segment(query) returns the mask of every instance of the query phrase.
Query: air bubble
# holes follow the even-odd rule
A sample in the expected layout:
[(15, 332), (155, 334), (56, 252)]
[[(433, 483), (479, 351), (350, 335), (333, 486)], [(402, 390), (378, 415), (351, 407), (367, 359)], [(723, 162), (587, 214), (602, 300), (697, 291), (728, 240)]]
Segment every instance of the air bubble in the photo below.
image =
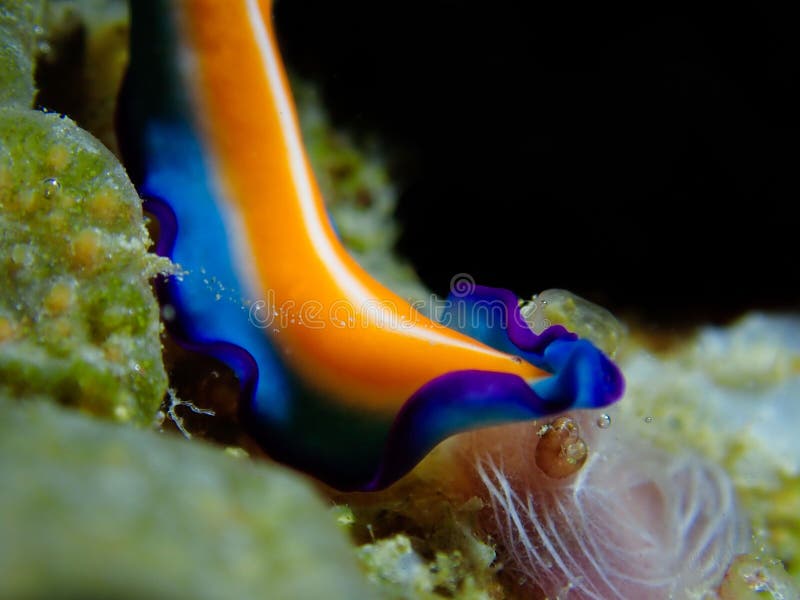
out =
[(608, 414), (604, 413), (598, 417), (596, 422), (598, 427), (602, 429), (606, 429), (610, 427), (611, 423), (611, 418)]
[(44, 197), (48, 199), (54, 198), (60, 190), (61, 186), (56, 178), (49, 178), (43, 181), (43, 189)]
[(586, 460), (588, 453), (588, 447), (580, 435), (580, 430), (576, 421), (568, 417), (560, 417), (552, 422), (540, 428), (537, 432), (539, 439), (535, 452), (535, 461), (540, 470), (548, 476), (555, 479), (561, 479), (575, 474), (582, 466)]

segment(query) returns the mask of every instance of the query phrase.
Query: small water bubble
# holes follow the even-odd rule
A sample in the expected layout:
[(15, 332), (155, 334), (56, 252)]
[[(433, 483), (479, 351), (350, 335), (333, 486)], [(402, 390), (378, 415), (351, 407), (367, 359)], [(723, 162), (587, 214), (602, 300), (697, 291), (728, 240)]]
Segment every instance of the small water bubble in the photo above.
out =
[(44, 34), (44, 28), (40, 25), (34, 25), (33, 30), (34, 35), (36, 36), (40, 36)]
[(604, 413), (598, 417), (597, 422), (597, 426), (602, 429), (606, 429), (610, 427), (611, 423), (611, 418), (608, 414)]
[(162, 317), (165, 321), (171, 321), (175, 319), (176, 315), (176, 310), (174, 306), (170, 304), (167, 304), (163, 306), (161, 311)]
[(653, 422), (654, 418), (651, 416), (647, 416), (644, 418), (644, 422), (649, 424)]
[(517, 356), (513, 356), (512, 359), (513, 362), (519, 364), (520, 364), (524, 361), (523, 360), (521, 357)]
[(278, 333), (280, 332), (280, 329), (276, 328), (273, 328), (273, 333), (277, 334)]
[(43, 181), (43, 189), (44, 197), (48, 199), (54, 198), (58, 193), (60, 189), (61, 185), (56, 178), (49, 178)]
[(579, 438), (575, 441), (565, 445), (562, 448), (563, 455), (566, 461), (570, 464), (575, 464), (582, 463), (586, 458), (588, 451), (588, 449), (585, 443), (582, 439)]

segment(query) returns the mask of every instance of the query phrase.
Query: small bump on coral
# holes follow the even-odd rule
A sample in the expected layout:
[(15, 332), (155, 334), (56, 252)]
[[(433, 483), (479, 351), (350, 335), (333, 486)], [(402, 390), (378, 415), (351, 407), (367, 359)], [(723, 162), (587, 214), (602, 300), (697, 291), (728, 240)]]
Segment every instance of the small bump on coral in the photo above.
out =
[(80, 269), (93, 270), (99, 267), (102, 261), (103, 247), (101, 235), (93, 229), (85, 229), (78, 234), (72, 242), (72, 258), (73, 266)]
[(11, 340), (15, 337), (17, 330), (17, 326), (15, 322), (11, 319), (4, 316), (0, 316), (0, 344)]
[(45, 297), (43, 303), (45, 310), (52, 314), (61, 314), (66, 312), (72, 305), (74, 301), (74, 285), (70, 282), (61, 281), (54, 284)]
[(15, 201), (12, 205), (17, 208), (20, 213), (26, 214), (32, 211), (37, 206), (37, 194), (33, 189), (27, 188), (22, 189), (16, 194)]
[(30, 267), (33, 263), (35, 259), (30, 247), (26, 244), (16, 244), (11, 251), (11, 259), (13, 264), (18, 267)]
[(62, 172), (68, 165), (71, 159), (68, 148), (60, 143), (55, 145), (51, 146), (46, 155), (45, 159), (47, 166), (56, 172)]
[(88, 202), (88, 207), (92, 215), (99, 220), (107, 223), (111, 222), (120, 216), (125, 207), (117, 193), (110, 189), (106, 188), (100, 190), (91, 197)]
[(775, 559), (770, 560), (747, 554), (740, 554), (733, 560), (719, 588), (718, 592), (720, 600), (756, 600), (760, 598), (778, 600), (798, 597), (798, 590), (791, 578), (786, 572), (781, 562)]
[(13, 186), (14, 180), (12, 170), (8, 166), (4, 164), (0, 164), (0, 191), (8, 190)]

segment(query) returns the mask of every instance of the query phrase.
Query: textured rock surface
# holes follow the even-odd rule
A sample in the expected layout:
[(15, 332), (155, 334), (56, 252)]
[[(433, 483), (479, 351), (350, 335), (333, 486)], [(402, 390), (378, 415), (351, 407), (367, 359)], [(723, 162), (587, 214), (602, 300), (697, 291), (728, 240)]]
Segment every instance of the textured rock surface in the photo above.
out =
[(670, 451), (678, 451), (688, 447), (698, 451), (726, 469), (750, 518), (757, 546), (762, 547), (765, 555), (779, 558), (796, 581), (800, 582), (800, 447), (797, 431), (800, 413), (800, 317), (752, 313), (728, 327), (706, 327), (667, 352), (656, 354), (641, 348), (626, 348), (622, 364), (627, 380), (627, 392), (624, 400), (609, 410), (613, 427), (617, 427)]
[(10, 396), (43, 395), (93, 413), (142, 424), (151, 423), (166, 390), (167, 380), (161, 358), (159, 309), (147, 280), (168, 264), (148, 253), (149, 237), (144, 226), (141, 203), (121, 166), (104, 146), (64, 116), (29, 109), (33, 102), (32, 59), (41, 30), (36, 20), (42, 11), (34, 3), (10, 2), (0, 20), (3, 48), (0, 58), (0, 77), (6, 106), (0, 106), (0, 290), (0, 389)]
[(282, 469), (245, 462), (202, 445), (88, 418), (45, 402), (12, 402), (0, 398), (0, 563), (0, 598), (161, 598), (165, 599), (268, 598), (304, 599), (327, 598), (365, 599), (371, 596), (356, 566), (354, 551), (336, 526), (333, 515), (302, 480)]
[(13, 105), (29, 108), (35, 92), (33, 73), (34, 56), (38, 39), (42, 32), (40, 23), (42, 19), (44, 0), (5, 0), (0, 11), (0, 38), (3, 42), (0, 46), (0, 105)]

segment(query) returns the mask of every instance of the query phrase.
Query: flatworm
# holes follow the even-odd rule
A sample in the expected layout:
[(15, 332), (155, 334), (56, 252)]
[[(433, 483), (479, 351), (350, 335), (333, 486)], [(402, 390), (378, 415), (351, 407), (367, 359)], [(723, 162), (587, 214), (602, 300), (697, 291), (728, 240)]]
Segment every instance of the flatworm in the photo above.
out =
[(138, 0), (132, 3), (132, 49), (119, 117), (126, 166), (162, 229), (157, 251), (174, 259), (187, 273), (164, 283), (165, 301), (177, 309), (168, 329), (186, 346), (223, 360), (235, 370), (241, 384), (241, 415), (247, 429), (271, 455), (341, 489), (375, 490), (386, 487), (411, 469), (436, 444), (454, 433), (487, 425), (536, 418), (570, 409), (600, 407), (620, 398), (624, 384), (617, 368), (594, 346), (557, 325), (536, 336), (525, 323), (512, 292), (475, 285), (450, 295), (445, 325), (426, 318), (398, 296), (372, 279), (346, 252), (331, 225), (302, 144), (296, 115), (270, 21), (271, 2), (254, 0)]

